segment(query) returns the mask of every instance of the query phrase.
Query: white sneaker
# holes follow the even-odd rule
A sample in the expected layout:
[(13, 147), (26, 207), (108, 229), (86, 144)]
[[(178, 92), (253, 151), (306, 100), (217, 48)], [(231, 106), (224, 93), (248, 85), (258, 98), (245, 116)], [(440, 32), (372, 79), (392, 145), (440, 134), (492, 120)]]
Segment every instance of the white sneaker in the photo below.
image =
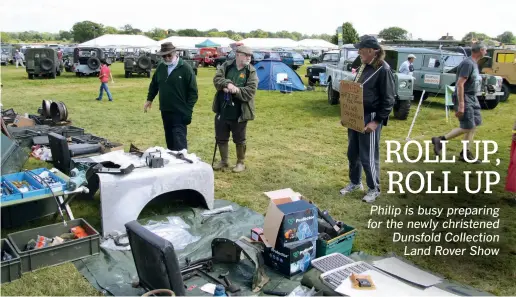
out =
[(361, 183), (357, 185), (358, 184), (349, 183), (346, 187), (341, 189), (340, 192), (341, 195), (345, 195), (354, 191), (358, 190), (362, 190), (364, 189), (362, 184)]
[(380, 196), (380, 192), (378, 190), (374, 189), (375, 190), (369, 189), (367, 193), (363, 198), (362, 200), (368, 203), (372, 203)]

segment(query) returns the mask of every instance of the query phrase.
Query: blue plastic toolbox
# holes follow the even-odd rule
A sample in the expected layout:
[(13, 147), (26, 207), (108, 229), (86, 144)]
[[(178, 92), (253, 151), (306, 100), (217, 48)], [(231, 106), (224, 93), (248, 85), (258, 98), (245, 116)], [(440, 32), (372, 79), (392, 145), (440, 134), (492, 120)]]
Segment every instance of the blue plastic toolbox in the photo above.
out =
[[(66, 188), (67, 182), (50, 171), (48, 169), (44, 168), (41, 168), (37, 169), (31, 170), (29, 174), (31, 174), (34, 179), (40, 183), (43, 188), (48, 188), (49, 185), (50, 187), (54, 193), (57, 192), (64, 191)], [(47, 178), (47, 183), (46, 183), (39, 178), (42, 176), (46, 176), (50, 177), (52, 181), (49, 182)]]
[[(9, 174), (3, 176), (3, 179), (7, 180), (17, 188), (21, 193), (23, 198), (29, 198), (37, 196), (44, 195), (50, 193), (50, 188), (45, 188), (38, 182), (27, 172), (20, 172), (18, 173)], [(23, 187), (16, 187), (22, 182), (25, 186)], [(28, 190), (27, 187), (31, 187)]]
[(12, 184), (8, 181), (2, 177), (0, 177), (1, 187), (1, 202), (5, 202), (15, 200), (22, 199), (22, 193)]

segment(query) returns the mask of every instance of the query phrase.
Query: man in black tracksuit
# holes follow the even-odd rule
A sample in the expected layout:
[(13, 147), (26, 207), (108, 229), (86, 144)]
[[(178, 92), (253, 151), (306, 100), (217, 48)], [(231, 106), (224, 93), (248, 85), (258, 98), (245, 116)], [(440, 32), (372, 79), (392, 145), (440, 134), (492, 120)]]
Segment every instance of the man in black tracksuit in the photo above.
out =
[(357, 71), (355, 82), (361, 83), (363, 90), (364, 120), (364, 134), (348, 128), (348, 154), (350, 184), (340, 190), (340, 194), (344, 195), (357, 190), (363, 190), (361, 179), (362, 168), (364, 169), (366, 177), (366, 182), (369, 189), (362, 200), (369, 203), (373, 203), (380, 194), (380, 175), (379, 158), (380, 134), (383, 126), (387, 124), (388, 118), (395, 101), (395, 88), (394, 77), (389, 65), (384, 60), (384, 52), (375, 37), (365, 35), (361, 37), (361, 41), (354, 46), (359, 49), (359, 53), (362, 63), (360, 67)]

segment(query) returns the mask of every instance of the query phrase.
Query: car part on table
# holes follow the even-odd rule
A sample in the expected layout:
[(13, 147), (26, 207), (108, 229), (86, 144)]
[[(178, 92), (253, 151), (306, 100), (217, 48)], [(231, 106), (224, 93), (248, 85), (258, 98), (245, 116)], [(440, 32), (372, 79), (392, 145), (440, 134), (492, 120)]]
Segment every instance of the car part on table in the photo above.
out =
[(62, 102), (52, 102), (50, 106), (50, 118), (51, 116), (53, 122), (57, 123), (59, 122), (66, 121), (68, 117), (68, 111), (65, 104)]
[(129, 164), (129, 165), (123, 168), (115, 168), (105, 167), (103, 163), (98, 163), (100, 164), (94, 165), (92, 171), (95, 173), (100, 173), (119, 174), (126, 174), (130, 173), (134, 170), (135, 166), (133, 164)]
[(153, 168), (160, 168), (164, 167), (164, 160), (161, 155), (161, 151), (157, 150), (154, 152), (149, 152), (149, 153), (146, 157), (146, 163), (148, 167)]
[(262, 292), (266, 295), (281, 296), (286, 296), (290, 294), (287, 292), (282, 292), (269, 290), (265, 290)]
[(183, 153), (177, 153), (169, 152), (167, 153), (177, 158), (178, 159), (182, 160), (187, 161), (187, 162), (192, 164), (193, 162), (192, 160), (185, 157)]
[(134, 154), (140, 157), (142, 157), (144, 153), (144, 152), (139, 149), (131, 143), (130, 146), (129, 154), (130, 153)]

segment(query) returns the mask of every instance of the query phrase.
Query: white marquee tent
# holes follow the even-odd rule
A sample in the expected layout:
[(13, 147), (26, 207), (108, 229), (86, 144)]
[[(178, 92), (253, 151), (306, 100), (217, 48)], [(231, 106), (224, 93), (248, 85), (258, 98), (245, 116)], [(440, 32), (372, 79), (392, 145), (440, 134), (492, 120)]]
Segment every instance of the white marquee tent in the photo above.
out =
[(298, 48), (302, 48), (312, 50), (327, 50), (336, 49), (339, 47), (338, 46), (327, 41), (320, 39), (305, 39), (303, 40), (302, 40), (297, 43), (298, 47)]
[(225, 37), (196, 37), (176, 36), (172, 36), (165, 39), (158, 41), (158, 46), (166, 42), (171, 42), (176, 48), (187, 49), (196, 49), (195, 45), (201, 43), (207, 39), (211, 40), (211, 41), (221, 45), (221, 47), (229, 47), (231, 43), (235, 43), (235, 41), (229, 38)]
[(259, 50), (260, 49), (267, 49), (278, 48), (293, 49), (297, 48), (297, 42), (291, 39), (287, 38), (248, 38), (240, 41), (246, 46)]
[(83, 43), (79, 44), (78, 47), (92, 47), (115, 48), (129, 48), (133, 47), (137, 48), (144, 47), (152, 48), (159, 47), (158, 42), (146, 36), (142, 35), (134, 35), (112, 34), (106, 34), (101, 36)]

